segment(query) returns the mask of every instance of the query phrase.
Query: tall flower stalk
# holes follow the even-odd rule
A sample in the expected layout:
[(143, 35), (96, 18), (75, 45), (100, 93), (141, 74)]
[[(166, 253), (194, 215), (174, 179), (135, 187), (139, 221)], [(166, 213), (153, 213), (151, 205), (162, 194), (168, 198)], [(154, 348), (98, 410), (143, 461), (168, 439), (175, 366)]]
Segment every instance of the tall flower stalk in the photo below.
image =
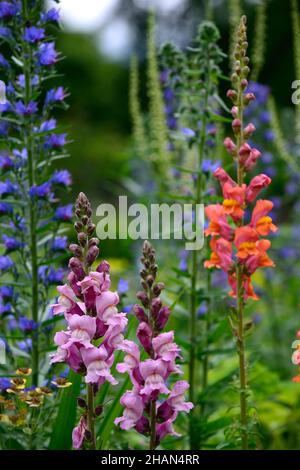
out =
[[(209, 201), (208, 184), (212, 169), (216, 169), (219, 164), (209, 159), (215, 145), (216, 124), (218, 117), (217, 112), (221, 101), (218, 97), (218, 81), (221, 74), (218, 64), (223, 60), (223, 55), (217, 43), (220, 37), (217, 29), (213, 23), (206, 21), (199, 26), (198, 32), (192, 48), (183, 53), (171, 44), (166, 44), (161, 50), (161, 64), (164, 69), (164, 85), (165, 95), (168, 99), (173, 98), (173, 103), (166, 103), (169, 110), (170, 140), (174, 154), (178, 153), (179, 158), (175, 157), (177, 176), (175, 183), (179, 181), (180, 187), (176, 190), (184, 193), (185, 198), (191, 196), (191, 202), (198, 205)], [(191, 402), (195, 402), (199, 378), (197, 363), (197, 357), (199, 349), (199, 326), (197, 320), (200, 300), (199, 289), (199, 281), (202, 281), (199, 266), (204, 253), (194, 249), (190, 256), (189, 272), (190, 276), (189, 302), (190, 306), (189, 335), (190, 342), (189, 359), (189, 398)], [(190, 413), (190, 428), (189, 432), (191, 448), (199, 448), (199, 439), (197, 429), (198, 425), (197, 408)], [(209, 366), (209, 356), (205, 353), (201, 367), (202, 373), (201, 381), (202, 389), (206, 389)], [(205, 344), (209, 325), (209, 307), (204, 321), (206, 325), (202, 336)], [(210, 276), (205, 276), (205, 294), (209, 296), (210, 284)], [(204, 404), (200, 413), (204, 414)], [(178, 161), (181, 156), (182, 162)]]
[[(180, 351), (174, 340), (174, 331), (163, 332), (171, 312), (167, 306), (163, 306), (160, 296), (161, 292), (164, 288), (164, 284), (156, 280), (158, 268), (155, 257), (155, 252), (150, 243), (146, 241), (143, 246), (143, 253), (141, 259), (143, 267), (140, 273), (142, 290), (137, 293), (137, 297), (142, 305), (134, 305), (134, 312), (139, 322), (136, 334), (142, 348), (142, 352), (135, 342), (126, 339), (117, 347), (126, 353), (124, 362), (117, 365), (117, 370), (122, 373), (128, 372), (133, 386), (133, 390), (127, 390), (120, 400), (124, 408), (123, 416), (116, 419), (115, 423), (125, 430), (134, 428), (138, 433), (149, 436), (149, 450), (154, 450), (165, 436), (169, 435), (178, 436), (173, 427), (174, 422), (179, 412), (189, 412), (193, 407), (193, 403), (184, 401), (184, 394), (190, 385), (184, 380), (176, 381), (170, 390), (169, 381), (173, 375), (182, 373), (180, 366), (176, 365), (176, 359), (180, 357)], [(149, 359), (141, 360), (146, 355)]]
[[(10, 176), (0, 183), (1, 197), (7, 200), (1, 204), (1, 223), (4, 234), (2, 238), (6, 263), (0, 273), (5, 275), (4, 285), (15, 287), (11, 292), (10, 307), (5, 312), (7, 320), (11, 317), (18, 321), (15, 328), (22, 330), (21, 318), (25, 317), (32, 322), (27, 324), (26, 334), (31, 336), (30, 349), (32, 360), (32, 381), (35, 386), (39, 381), (40, 351), (43, 347), (40, 338), (41, 322), (46, 319), (46, 308), (49, 301), (49, 286), (62, 280), (64, 274), (62, 269), (55, 269), (55, 258), (59, 259), (67, 244), (66, 237), (60, 237), (63, 231), (61, 223), (70, 219), (72, 211), (70, 206), (58, 207), (57, 189), (66, 188), (71, 184), (70, 174), (65, 170), (53, 172), (52, 163), (65, 155), (66, 134), (58, 132), (57, 124), (52, 114), (55, 107), (65, 107), (64, 101), (67, 94), (63, 87), (53, 88), (46, 88), (50, 78), (55, 77), (55, 65), (59, 58), (53, 41), (48, 34), (48, 29), (58, 24), (59, 12), (54, 8), (44, 13), (42, 0), (22, 0), (22, 1), (0, 2), (1, 39), (11, 51), (8, 60), (1, 56), (1, 63), (7, 85), (7, 103), (1, 106), (0, 136), (5, 148), (0, 157), (1, 174)], [(47, 261), (52, 258), (52, 265)]]
[(74, 226), (77, 233), (78, 244), (71, 244), (69, 248), (73, 255), (69, 262), (70, 271), (67, 278), (68, 283), (57, 288), (60, 295), (58, 303), (53, 306), (54, 315), (63, 313), (68, 324), (67, 330), (56, 333), (54, 340), (58, 348), (56, 354), (52, 355), (51, 363), (58, 363), (65, 362), (73, 370), (84, 377), (87, 386), (86, 399), (80, 397), (77, 402), (83, 411), (78, 425), (73, 429), (73, 447), (77, 449), (84, 447), (96, 450), (95, 418), (102, 413), (102, 405), (95, 407), (94, 398), (102, 384), (106, 381), (114, 385), (118, 383), (112, 375), (110, 369), (114, 361), (114, 353), (123, 340), (123, 333), (127, 324), (126, 313), (118, 313), (117, 306), (119, 302), (118, 294), (109, 290), (110, 284), (109, 264), (105, 261), (101, 262), (93, 271), (92, 266), (99, 254), (99, 239), (93, 236), (95, 228), (91, 218), (92, 214), (91, 205), (85, 194), (80, 193), (77, 199), (75, 209), (77, 220)]
[(255, 176), (248, 186), (245, 182), (245, 177), (255, 166), (260, 154), (258, 150), (250, 146), (247, 141), (256, 129), (252, 123), (244, 124), (244, 110), (255, 97), (253, 93), (247, 93), (249, 69), (249, 60), (246, 54), (248, 45), (247, 41), (246, 18), (244, 15), (240, 21), (237, 36), (237, 41), (234, 53), (234, 67), (232, 77), (233, 89), (228, 91), (227, 96), (234, 103), (231, 112), (233, 117), (232, 126), (235, 141), (227, 137), (224, 142), (227, 151), (233, 156), (236, 163), (237, 175), (236, 182), (222, 168), (218, 168), (214, 174), (221, 184), (224, 199), (222, 204), (211, 205), (206, 208), (206, 214), (210, 222), (205, 234), (212, 237), (210, 242), (212, 250), (211, 258), (204, 263), (207, 268), (217, 267), (225, 271), (228, 275), (228, 280), (232, 290), (229, 294), (236, 299), (236, 305), (230, 318), (233, 334), (236, 339), (237, 349), (239, 360), (239, 394), (240, 416), (240, 439), (242, 449), (248, 449), (250, 433), (248, 401), (249, 391), (247, 368), (245, 336), (251, 324), (245, 318), (245, 306), (248, 299), (258, 300), (251, 283), (251, 277), (258, 268), (275, 266), (267, 253), (271, 245), (269, 240), (262, 238), (277, 230), (269, 214), (273, 207), (273, 202), (266, 200), (258, 200), (252, 212), (251, 219), (246, 221), (245, 211), (256, 198), (262, 189), (271, 183), (271, 179), (263, 174)]

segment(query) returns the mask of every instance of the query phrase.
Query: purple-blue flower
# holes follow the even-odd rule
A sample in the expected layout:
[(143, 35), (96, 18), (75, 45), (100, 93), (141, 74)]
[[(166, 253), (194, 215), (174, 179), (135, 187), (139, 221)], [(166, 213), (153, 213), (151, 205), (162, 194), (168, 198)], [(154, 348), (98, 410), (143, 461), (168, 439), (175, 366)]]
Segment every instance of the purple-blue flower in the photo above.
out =
[(51, 190), (51, 182), (49, 181), (39, 185), (35, 185), (31, 187), (29, 191), (29, 195), (32, 197), (44, 198), (48, 196), (50, 194)]
[(9, 270), (10, 269), (14, 266), (14, 263), (10, 257), (6, 255), (2, 255), (4, 256), (0, 256), (0, 271), (4, 272)]
[(22, 341), (17, 341), (16, 344), (20, 350), (28, 352), (31, 352), (32, 346), (32, 339), (30, 338), (28, 338)]
[(10, 237), (5, 234), (2, 235), (2, 240), (5, 247), (8, 253), (9, 252), (14, 251), (18, 249), (22, 246), (23, 246), (23, 243), (13, 237)]
[(17, 190), (17, 189), (16, 185), (15, 185), (8, 180), (4, 181), (0, 181), (0, 196), (2, 196), (2, 197), (14, 194)]
[(19, 9), (18, 5), (14, 2), (10, 2), (4, 1), (2, 2), (0, 2), (0, 18), (4, 19), (8, 19), (15, 15), (16, 15)]
[(13, 37), (12, 34), (11, 29), (9, 27), (1, 26), (0, 27), (0, 36), (7, 39), (11, 39)]
[(3, 55), (0, 52), (0, 67), (4, 68), (8, 68), (9, 66), (9, 64)]
[(213, 161), (208, 159), (204, 159), (202, 163), (202, 171), (206, 173), (213, 173), (216, 169), (220, 167), (220, 162), (218, 161)]
[(119, 281), (117, 290), (120, 295), (125, 294), (127, 293), (129, 289), (129, 285), (128, 281), (122, 278)]
[(13, 168), (13, 162), (11, 158), (7, 155), (0, 155), (0, 169), (4, 172), (9, 170)]
[(52, 118), (43, 122), (42, 123), (40, 127), (39, 132), (49, 132), (55, 129), (57, 123), (55, 119)]
[[(20, 74), (18, 77), (17, 81), (18, 85), (22, 88), (25, 88), (25, 76), (24, 74)], [(34, 86), (38, 85), (39, 81), (39, 79), (38, 75), (33, 75), (30, 81), (32, 86)]]
[(1, 286), (0, 289), (0, 297), (4, 300), (8, 300), (12, 298), (14, 294), (14, 291), (12, 286)]
[(188, 266), (187, 262), (188, 256), (188, 251), (186, 250), (181, 250), (179, 254), (180, 261), (179, 266), (179, 270), (184, 271), (184, 272), (188, 270)]
[(39, 41), (45, 37), (45, 32), (44, 28), (39, 28), (35, 26), (25, 27), (24, 39), (26, 42), (31, 43), (35, 43)]
[(35, 321), (24, 316), (21, 316), (19, 319), (19, 326), (20, 330), (26, 333), (29, 333), (37, 329), (38, 325)]
[(206, 314), (208, 310), (208, 307), (207, 302), (202, 302), (199, 308), (198, 309), (197, 314), (198, 312), (198, 316), (202, 316)]
[(11, 384), (9, 379), (7, 378), (1, 377), (0, 380), (0, 389), (1, 391), (5, 391), (7, 389), (11, 387)]
[(183, 135), (189, 138), (191, 138), (195, 137), (196, 134), (195, 131), (189, 128), (181, 128), (180, 130)]
[(59, 184), (65, 186), (69, 186), (72, 184), (72, 180), (70, 172), (67, 170), (56, 170), (51, 178), (51, 182), (55, 184)]
[(63, 133), (65, 134), (52, 134), (49, 136), (45, 138), (45, 148), (56, 149), (58, 149), (62, 147), (66, 144), (66, 138), (67, 134)]
[(65, 274), (65, 270), (62, 268), (55, 269), (55, 268), (47, 266), (41, 266), (38, 271), (39, 277), (43, 283), (47, 285), (50, 284), (60, 284), (63, 282)]
[(18, 101), (15, 105), (15, 110), (18, 115), (23, 116), (29, 116), (37, 112), (38, 108), (37, 103), (34, 101), (29, 102), (26, 106), (22, 101)]
[(46, 104), (58, 102), (62, 102), (65, 98), (67, 95), (63, 87), (61, 86), (55, 89), (51, 89), (47, 92), (46, 96), (45, 101)]
[(12, 206), (9, 204), (0, 202), (0, 216), (4, 215), (8, 215), (12, 213)]
[(54, 218), (59, 221), (68, 221), (72, 219), (73, 215), (73, 208), (72, 204), (67, 204), (69, 205), (59, 207), (56, 209)]
[(55, 237), (53, 241), (52, 242), (50, 247), (52, 251), (62, 251), (66, 250), (68, 245), (68, 241), (66, 236), (62, 236), (64, 237)]
[(58, 22), (60, 18), (60, 14), (58, 9), (54, 8), (52, 8), (46, 12), (41, 14), (41, 20), (44, 22), (52, 21), (54, 22)]
[(39, 49), (38, 56), (40, 65), (45, 66), (49, 66), (53, 65), (57, 62), (58, 56), (58, 54), (56, 50), (55, 51), (55, 46), (54, 42), (47, 42), (49, 43), (44, 43), (40, 44)]
[(7, 315), (11, 313), (12, 309), (12, 307), (10, 303), (6, 303), (4, 305), (1, 300), (0, 302), (0, 316)]

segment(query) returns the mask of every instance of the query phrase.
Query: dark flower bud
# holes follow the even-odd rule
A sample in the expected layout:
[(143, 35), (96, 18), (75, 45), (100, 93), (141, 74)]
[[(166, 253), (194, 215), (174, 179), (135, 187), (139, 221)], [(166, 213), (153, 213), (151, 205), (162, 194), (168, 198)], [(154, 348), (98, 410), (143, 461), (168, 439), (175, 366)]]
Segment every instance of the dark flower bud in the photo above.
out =
[(81, 222), (77, 221), (74, 225), (75, 230), (78, 232), (80, 232), (83, 228), (83, 224)]
[(135, 304), (133, 308), (133, 311), (136, 317), (141, 324), (143, 322), (148, 323), (148, 318), (144, 310), (140, 305), (136, 304)]
[(94, 232), (96, 228), (95, 224), (91, 223), (87, 226), (87, 232), (90, 237)]
[(145, 291), (148, 291), (148, 285), (147, 283), (143, 278), (140, 282), (140, 283), (142, 287)]
[(101, 415), (103, 411), (103, 407), (102, 405), (98, 405), (97, 407), (96, 405), (95, 412), (95, 416), (97, 416), (97, 417)]
[(139, 325), (137, 330), (136, 335), (146, 352), (150, 355), (152, 355), (153, 350), (152, 345), (152, 331), (148, 323), (143, 322)]
[(170, 418), (171, 418), (174, 413), (174, 409), (169, 405), (168, 401), (164, 401), (158, 408), (157, 413), (157, 419), (160, 421), (166, 421)]
[(83, 225), (87, 225), (88, 221), (89, 223), (89, 217), (87, 215), (83, 215), (85, 216), (82, 216), (81, 220), (83, 224)]
[(80, 244), (80, 245), (84, 247), (86, 244), (87, 240), (87, 236), (84, 232), (80, 232), (79, 234), (78, 232), (78, 241)]
[(162, 291), (165, 287), (164, 283), (160, 282), (158, 283), (157, 284), (153, 286), (153, 292), (155, 296), (159, 296)]
[(90, 247), (87, 254), (87, 261), (88, 265), (92, 265), (94, 261), (95, 261), (98, 256), (99, 252), (99, 248), (98, 247), (94, 245), (95, 246)]
[(99, 244), (99, 239), (95, 237), (93, 238), (91, 238), (88, 243), (89, 248), (90, 247), (94, 245), (98, 246)]
[(90, 442), (92, 440), (92, 436), (91, 432), (87, 429), (85, 430), (85, 434), (84, 436), (86, 441)]
[(104, 273), (109, 273), (110, 271), (110, 266), (108, 262), (104, 260), (103, 260), (98, 266), (96, 270), (97, 272)]
[(79, 281), (82, 280), (85, 276), (85, 272), (83, 268), (82, 264), (78, 258), (72, 257), (69, 261), (69, 267), (74, 273)]
[(77, 399), (77, 403), (80, 408), (85, 409), (87, 408), (87, 405), (85, 399), (81, 397), (78, 397)]
[(145, 435), (149, 434), (150, 430), (150, 426), (148, 418), (147, 418), (144, 416), (142, 416), (137, 422), (135, 426), (135, 430), (139, 433), (143, 435)]
[(82, 250), (80, 246), (76, 244), (70, 244), (69, 246), (69, 250), (73, 253), (75, 257), (80, 258), (82, 257)]
[(147, 271), (145, 269), (141, 269), (143, 270), (140, 270), (140, 278), (141, 276), (144, 280), (147, 276)]
[(154, 318), (157, 318), (157, 316), (162, 306), (162, 303), (159, 297), (157, 297), (153, 299), (151, 303), (151, 313)]
[(147, 276), (146, 281), (147, 285), (150, 287), (152, 287), (154, 280), (153, 274), (152, 276), (151, 274)]
[(149, 299), (145, 292), (139, 291), (138, 293), (137, 291), (136, 297), (140, 300), (144, 307), (148, 307), (149, 305)]
[(161, 331), (165, 326), (171, 313), (171, 311), (169, 307), (165, 306), (159, 312), (155, 323), (158, 330)]

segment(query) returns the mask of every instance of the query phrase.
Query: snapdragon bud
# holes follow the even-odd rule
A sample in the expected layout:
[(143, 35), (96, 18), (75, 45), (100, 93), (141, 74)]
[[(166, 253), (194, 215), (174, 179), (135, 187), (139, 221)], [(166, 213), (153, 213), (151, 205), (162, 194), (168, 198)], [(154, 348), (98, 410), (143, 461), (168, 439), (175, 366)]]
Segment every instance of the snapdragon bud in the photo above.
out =
[(133, 308), (133, 311), (136, 317), (140, 323), (143, 322), (148, 323), (148, 318), (144, 310), (140, 305), (136, 304), (135, 304)]
[(73, 253), (75, 257), (80, 258), (82, 257), (82, 249), (79, 245), (75, 244), (70, 244), (69, 246), (69, 250)]
[(95, 245), (94, 245), (90, 247), (87, 254), (86, 260), (88, 264), (88, 265), (92, 265), (95, 260), (97, 259), (99, 252), (99, 248)]

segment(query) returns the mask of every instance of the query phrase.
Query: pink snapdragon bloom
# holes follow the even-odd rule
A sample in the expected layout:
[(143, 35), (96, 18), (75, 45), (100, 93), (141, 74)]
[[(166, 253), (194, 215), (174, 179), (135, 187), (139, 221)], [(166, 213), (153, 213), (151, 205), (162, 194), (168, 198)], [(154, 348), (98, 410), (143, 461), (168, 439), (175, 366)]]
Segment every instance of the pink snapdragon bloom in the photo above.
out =
[(108, 353), (105, 347), (103, 345), (98, 348), (94, 347), (89, 348), (82, 351), (82, 357), (86, 370), (85, 382), (88, 383), (98, 384), (98, 385), (102, 384), (105, 380), (109, 382), (113, 385), (115, 385), (119, 382), (114, 378), (110, 372), (110, 368), (112, 365), (114, 359), (113, 356), (108, 357)]
[(54, 341), (58, 348), (56, 353), (51, 355), (51, 363), (63, 362), (67, 363), (70, 368), (77, 372), (81, 370), (83, 363), (81, 354), (80, 349), (77, 345), (73, 343), (69, 343), (71, 335), (71, 332), (67, 331), (67, 332), (62, 331), (55, 334)]
[(73, 447), (76, 449), (80, 449), (82, 446), (85, 436), (86, 431), (88, 430), (86, 417), (82, 416), (81, 417), (78, 425), (73, 429), (72, 436)]
[(174, 363), (176, 358), (180, 357), (180, 350), (176, 343), (174, 343), (174, 331), (170, 331), (165, 333), (162, 333), (154, 338), (152, 342), (153, 345), (153, 349), (155, 353), (157, 358), (160, 358), (163, 362)]
[[(174, 340), (174, 331), (162, 332), (170, 315), (170, 309), (162, 304), (160, 294), (164, 287), (163, 283), (156, 283), (157, 267), (155, 260), (155, 252), (149, 242), (145, 242), (143, 248), (143, 256), (141, 260), (144, 266), (141, 272), (143, 291), (137, 292), (137, 297), (143, 305), (135, 305), (133, 310), (139, 323), (136, 335), (142, 347), (148, 358), (142, 361), (139, 347), (133, 341), (125, 340), (121, 342), (118, 348), (125, 353), (124, 362), (117, 365), (117, 370), (121, 373), (128, 373), (134, 388), (125, 393), (121, 399), (121, 403), (125, 408), (123, 416), (116, 419), (115, 423), (120, 425), (121, 429), (129, 429), (134, 427), (138, 433), (151, 436), (151, 442), (155, 448), (166, 435), (179, 435), (174, 431), (173, 424), (179, 412), (189, 412), (193, 405), (184, 401), (184, 393), (189, 385), (184, 381), (176, 381), (171, 391), (168, 386), (168, 380), (171, 375), (182, 374), (180, 366), (175, 361), (181, 357), (179, 348)], [(163, 403), (159, 402), (163, 399)]]
[(296, 350), (293, 352), (292, 359), (293, 364), (298, 365), (300, 365), (300, 341), (298, 340), (297, 340), (293, 342), (292, 347), (292, 348)]
[(210, 221), (208, 228), (204, 232), (206, 236), (210, 235), (213, 236), (217, 236), (219, 235), (229, 241), (231, 241), (233, 237), (233, 232), (234, 234), (233, 228), (229, 225), (226, 214), (224, 206), (220, 204), (216, 204), (214, 205), (210, 205), (205, 208), (205, 213)]
[(143, 414), (144, 409), (144, 405), (143, 400), (136, 391), (132, 390), (133, 391), (127, 391), (121, 398), (120, 402), (124, 407), (123, 416), (115, 419), (115, 424), (120, 424), (121, 429), (127, 430), (135, 427), (138, 422), (141, 418)]
[(56, 287), (60, 295), (57, 304), (52, 305), (53, 313), (55, 315), (60, 314), (64, 314), (65, 316), (74, 314), (83, 315), (86, 313), (85, 306), (82, 302), (78, 302), (78, 300), (72, 288), (65, 284), (65, 285)]
[(190, 402), (185, 402), (184, 393), (188, 390), (189, 386), (188, 382), (184, 381), (179, 381), (175, 383), (167, 401), (171, 408), (173, 408), (175, 411), (177, 413), (181, 411), (188, 412), (193, 408), (193, 404)]
[[(86, 414), (89, 410), (89, 416), (97, 416), (93, 406), (93, 401), (89, 401), (89, 395), (97, 393), (98, 388), (106, 381), (113, 385), (117, 384), (117, 380), (113, 377), (111, 370), (114, 360), (114, 352), (124, 340), (123, 334), (127, 324), (126, 314), (118, 312), (117, 306), (119, 302), (118, 294), (110, 291), (109, 263), (105, 262), (100, 263), (95, 272), (90, 269), (99, 254), (99, 239), (92, 237), (95, 227), (91, 219), (92, 212), (90, 203), (84, 194), (81, 192), (76, 202), (75, 212), (78, 219), (75, 225), (78, 236), (78, 244), (69, 245), (73, 255), (69, 262), (70, 272), (67, 277), (68, 284), (58, 287), (59, 296), (58, 303), (53, 306), (54, 314), (64, 313), (68, 326), (66, 330), (56, 333), (54, 340), (58, 347), (56, 353), (51, 356), (51, 363), (64, 362), (73, 370), (83, 375), (89, 390), (87, 401), (87, 409), (81, 418), (79, 424), (73, 431), (73, 448), (81, 448), (87, 440), (86, 435), (95, 437), (93, 419), (86, 420)], [(95, 448), (95, 441), (88, 444)]]
[(140, 363), (140, 372), (142, 377), (145, 382), (144, 386), (141, 390), (140, 393), (147, 396), (152, 399), (157, 397), (159, 393), (167, 394), (171, 391), (166, 387), (164, 380), (166, 376), (166, 368), (164, 362), (160, 359), (152, 360), (154, 359), (149, 359)]
[(253, 202), (263, 189), (267, 187), (271, 182), (271, 178), (264, 174), (259, 174), (252, 179), (247, 187), (246, 192), (246, 199), (247, 203), (249, 203)]
[(132, 341), (128, 340), (125, 340), (120, 344), (118, 349), (126, 353), (123, 363), (118, 363), (117, 365), (117, 369), (120, 373), (124, 373), (126, 372), (130, 373), (139, 366), (140, 358), (140, 352), (138, 347), (137, 344)]

